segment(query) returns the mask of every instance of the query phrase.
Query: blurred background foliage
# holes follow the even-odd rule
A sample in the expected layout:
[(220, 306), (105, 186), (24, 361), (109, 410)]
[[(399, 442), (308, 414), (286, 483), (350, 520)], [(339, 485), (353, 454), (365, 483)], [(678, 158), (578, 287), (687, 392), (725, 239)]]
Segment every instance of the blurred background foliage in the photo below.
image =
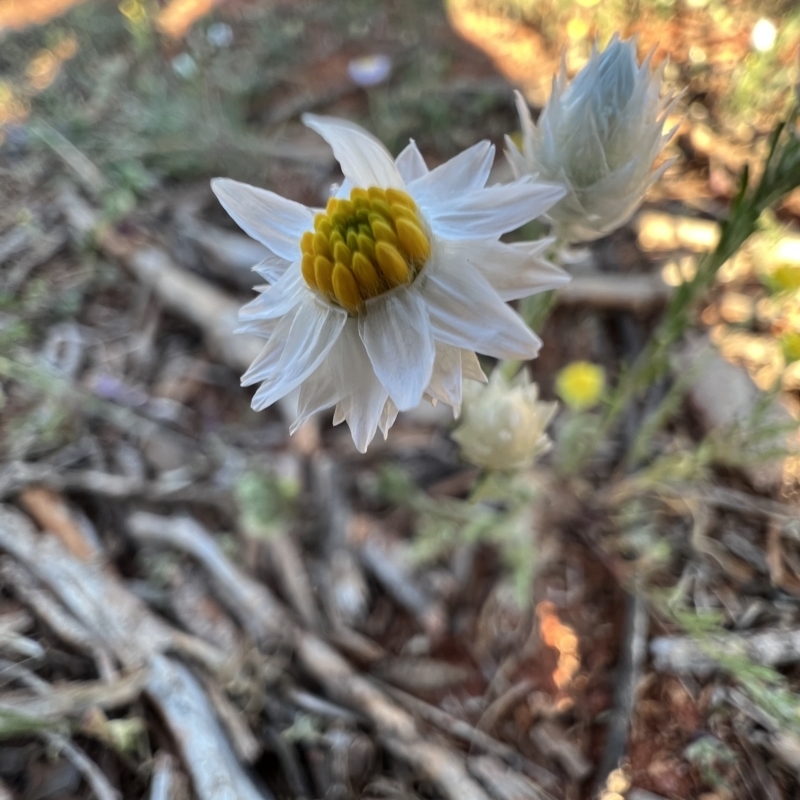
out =
[[(6, 0), (0, 3), (0, 124), (7, 147), (19, 146), (32, 133), (47, 141), (60, 134), (87, 156), (113, 184), (135, 195), (147, 191), (158, 178), (248, 170), (253, 159), (275, 154), (273, 124), (292, 120), (303, 107), (339, 97), (395, 150), (410, 136), (444, 158), (482, 134), (498, 138), (512, 121), (507, 90), (474, 57), (467, 59), (436, 31), (446, 29), (445, 13), (457, 32), (486, 52), (506, 78), (522, 87), (533, 102), (543, 101), (562, 53), (569, 72), (575, 72), (587, 58), (594, 40), (604, 43), (615, 32), (639, 36), (643, 53), (654, 47), (656, 61), (671, 58), (666, 74), (667, 84), (686, 87), (690, 115), (741, 128), (740, 114), (747, 109), (750, 134), (767, 131), (788, 105), (798, 74), (797, 46), (800, 41), (800, 10), (794, 2), (719, 2), (715, 0), (579, 0), (447, 0), (444, 7), (415, 0), (403, 3), (372, 0), (320, 3), (212, 2), (208, 0), (89, 2)], [(383, 48), (393, 57), (393, 75), (355, 100), (341, 80), (341, 60)], [(309, 64), (318, 66), (313, 86), (290, 84)]]

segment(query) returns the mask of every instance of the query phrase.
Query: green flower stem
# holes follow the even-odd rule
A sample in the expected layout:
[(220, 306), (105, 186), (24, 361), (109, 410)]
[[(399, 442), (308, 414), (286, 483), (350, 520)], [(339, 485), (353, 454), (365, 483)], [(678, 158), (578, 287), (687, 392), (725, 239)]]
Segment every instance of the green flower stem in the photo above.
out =
[(800, 185), (800, 139), (796, 128), (796, 111), (787, 122), (779, 124), (771, 135), (769, 152), (762, 177), (755, 189), (748, 193), (748, 167), (743, 168), (739, 192), (733, 202), (728, 218), (721, 223), (721, 234), (717, 246), (701, 258), (694, 279), (680, 285), (673, 296), (662, 321), (643, 352), (632, 366), (621, 378), (607, 405), (602, 420), (592, 435), (581, 443), (581, 456), (573, 463), (584, 464), (607, 438), (620, 416), (643, 390), (668, 371), (670, 350), (682, 337), (693, 320), (691, 313), (694, 302), (710, 288), (719, 270), (757, 229), (761, 213)]

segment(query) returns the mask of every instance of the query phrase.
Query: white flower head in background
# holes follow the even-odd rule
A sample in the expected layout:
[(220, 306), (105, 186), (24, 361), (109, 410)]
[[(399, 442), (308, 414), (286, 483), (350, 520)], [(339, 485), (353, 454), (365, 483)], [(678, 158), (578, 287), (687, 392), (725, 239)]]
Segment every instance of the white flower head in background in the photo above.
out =
[(651, 54), (640, 67), (637, 58), (635, 40), (620, 41), (616, 34), (601, 54), (594, 46), (590, 60), (568, 84), (564, 63), (553, 83), (552, 94), (537, 123), (532, 122), (530, 112), (521, 94), (517, 92), (517, 105), (523, 133), (523, 148), (521, 152), (507, 136), (507, 156), (516, 175), (533, 173), (545, 180), (563, 182), (568, 194), (548, 212), (558, 238), (568, 242), (589, 241), (608, 234), (628, 221), (640, 203), (648, 187), (659, 178), (668, 165), (652, 171), (655, 158), (672, 135), (663, 133), (664, 123), (674, 98), (660, 95), (663, 66), (651, 72)]
[(526, 468), (551, 448), (552, 443), (545, 431), (558, 407), (556, 402), (538, 402), (538, 385), (531, 382), (527, 371), (523, 370), (511, 381), (505, 378), (501, 369), (494, 369), (487, 386), (470, 382), (465, 390), (463, 419), (451, 436), (460, 446), (463, 457), (477, 466), (501, 470)]
[(359, 126), (341, 119), (304, 115), (303, 121), (330, 144), (346, 179), (325, 210), (316, 211), (273, 193), (227, 179), (215, 179), (211, 185), (218, 199), (239, 226), (274, 254), (255, 269), (272, 284), (241, 310), (242, 330), (268, 339), (263, 351), (242, 378), (243, 385), (261, 384), (252, 401), (253, 408), (260, 411), (300, 386), (295, 429), (315, 412), (335, 405), (334, 424), (347, 420), (357, 449), (364, 452), (379, 426), (385, 435), (399, 411), (413, 408), (424, 398), (444, 402), (460, 412), (463, 377), (485, 380), (474, 352), (507, 359), (528, 359), (536, 356), (541, 343), (505, 301), (564, 285), (569, 277), (541, 257), (551, 240), (506, 245), (499, 236), (539, 216), (564, 195), (564, 188), (524, 176), (508, 184), (485, 187), (494, 156), (494, 146), (483, 141), (430, 172), (413, 142), (394, 160), (380, 142)]

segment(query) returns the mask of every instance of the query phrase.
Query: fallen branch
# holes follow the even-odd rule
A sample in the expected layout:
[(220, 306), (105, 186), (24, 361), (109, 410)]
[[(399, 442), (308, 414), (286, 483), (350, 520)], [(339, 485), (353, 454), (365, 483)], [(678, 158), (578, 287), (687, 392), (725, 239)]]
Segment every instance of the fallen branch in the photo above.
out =
[(219, 504), (226, 501), (229, 494), (215, 487), (188, 481), (177, 482), (173, 479), (150, 481), (135, 477), (111, 474), (95, 470), (73, 470), (63, 469), (44, 463), (18, 461), (7, 464), (0, 471), (0, 499), (5, 499), (32, 485), (39, 485), (58, 492), (83, 492), (113, 499), (123, 499), (138, 497), (151, 502), (177, 501), (196, 502), (207, 504)]
[(735, 659), (745, 659), (764, 666), (778, 667), (800, 662), (800, 629), (782, 631), (769, 631), (745, 635), (711, 635), (700, 641), (689, 636), (657, 637), (650, 642), (650, 650), (657, 670), (702, 676), (710, 675), (720, 667), (720, 660)]
[(40, 684), (36, 691), (23, 690), (8, 691), (0, 694), (0, 713), (15, 713), (54, 722), (66, 719), (78, 719), (93, 707), (107, 710), (129, 705), (139, 697), (147, 679), (147, 672), (143, 669), (139, 669), (110, 683), (99, 681), (76, 682), (65, 684), (46, 684), (46, 692), (39, 691), (43, 688)]
[(462, 758), (421, 736), (412, 717), (388, 698), (367, 679), (357, 673), (343, 657), (324, 641), (292, 624), (267, 589), (242, 572), (226, 558), (208, 531), (189, 518), (158, 517), (139, 513), (129, 517), (128, 528), (136, 540), (169, 545), (194, 555), (210, 575), (223, 601), (230, 605), (238, 619), (247, 621), (249, 628), (272, 636), (280, 630), (291, 635), (298, 660), (306, 673), (325, 688), (327, 694), (336, 701), (361, 713), (372, 723), (379, 739), (390, 753), (412, 765), (423, 777), (435, 783), (448, 800), (489, 800), (484, 792), (467, 773)]
[(117, 789), (113, 787), (103, 772), (83, 751), (65, 737), (60, 734), (44, 731), (42, 735), (49, 745), (55, 749), (76, 767), (79, 772), (83, 775), (89, 785), (97, 800), (121, 800), (122, 795)]
[(470, 772), (483, 783), (496, 800), (544, 800), (553, 796), (544, 791), (534, 783), (491, 756), (469, 757), (468, 762)]
[(149, 611), (112, 573), (95, 562), (84, 562), (69, 552), (51, 535), (37, 534), (29, 520), (15, 509), (0, 505), (0, 547), (22, 562), (28, 570), (52, 590), (88, 631), (106, 644), (120, 662), (131, 668), (141, 667), (148, 670), (146, 689), (163, 714), (167, 726), (179, 744), (199, 800), (263, 800), (264, 796), (256, 790), (236, 759), (199, 684), (183, 666), (162, 654), (169, 650), (177, 650), (201, 661), (215, 671), (226, 662), (226, 655), (201, 640), (173, 629)]
[(648, 274), (626, 275), (598, 273), (574, 275), (570, 283), (556, 292), (557, 301), (560, 305), (571, 306), (589, 306), (604, 310), (624, 310), (636, 313), (642, 313), (664, 305), (670, 297), (674, 289), (666, 284), (659, 274)]
[(369, 602), (369, 591), (363, 570), (351, 547), (348, 546), (348, 533), (352, 520), (352, 511), (340, 484), (339, 473), (336, 462), (325, 453), (319, 453), (310, 461), (311, 481), (324, 541), (324, 550), (330, 568), (324, 597), (329, 617), (337, 627), (352, 626), (363, 621), (367, 615)]
[(614, 706), (611, 712), (606, 735), (606, 744), (602, 759), (595, 775), (595, 787), (604, 787), (609, 774), (618, 767), (627, 752), (629, 729), (633, 718), (637, 687), (641, 679), (647, 654), (647, 642), (649, 626), (649, 619), (646, 601), (638, 594), (634, 593), (627, 596), (625, 627), (618, 668), (615, 678)]
[(283, 610), (267, 588), (244, 574), (228, 560), (211, 535), (193, 519), (185, 516), (165, 517), (138, 511), (129, 517), (127, 527), (132, 537), (139, 543), (167, 546), (188, 554), (195, 558), (210, 576), (222, 601), (236, 617), (244, 629), (256, 640), (266, 644), (273, 643), (282, 636), (287, 628), (288, 620)]
[(154, 759), (153, 773), (150, 785), (148, 800), (171, 800), (171, 798), (178, 796), (174, 785), (176, 780), (176, 768), (173, 757), (166, 753), (158, 752)]
[(450, 735), (478, 749), (503, 760), (515, 770), (523, 772), (547, 789), (555, 790), (558, 786), (558, 780), (554, 774), (527, 759), (516, 750), (463, 720), (457, 718), (437, 707), (423, 701), (395, 687), (383, 686), (386, 692), (413, 714)]
[(32, 487), (21, 492), (19, 498), (20, 505), (38, 524), (43, 529), (57, 536), (67, 548), (82, 560), (87, 560), (100, 556), (95, 544), (81, 531), (63, 498), (51, 490), (39, 487)]
[(112, 656), (105, 644), (94, 636), (71, 615), (64, 608), (53, 596), (39, 586), (35, 579), (21, 565), (9, 558), (5, 557), (0, 560), (0, 577), (5, 584), (12, 588), (15, 595), (26, 605), (33, 610), (37, 617), (63, 641), (77, 650), (90, 656), (96, 663), (100, 676), (107, 681), (112, 681), (116, 673)]
[(221, 730), (206, 696), (198, 682), (186, 667), (161, 655), (154, 655), (150, 662), (150, 676), (147, 683), (147, 692), (166, 719), (198, 796), (210, 800), (261, 800), (271, 797), (265, 790), (258, 791), (238, 763), (229, 743)]

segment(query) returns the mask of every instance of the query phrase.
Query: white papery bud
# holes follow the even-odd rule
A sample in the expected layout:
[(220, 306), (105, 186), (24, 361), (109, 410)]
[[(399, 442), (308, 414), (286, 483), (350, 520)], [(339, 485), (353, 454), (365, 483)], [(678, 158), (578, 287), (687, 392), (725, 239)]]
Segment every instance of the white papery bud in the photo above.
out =
[(524, 370), (509, 382), (499, 369), (495, 369), (487, 385), (467, 380), (464, 386), (464, 407), (461, 423), (451, 436), (460, 446), (464, 458), (475, 465), (498, 470), (523, 468), (529, 466), (553, 445), (544, 431), (558, 408), (555, 402), (538, 402), (538, 387)]
[(543, 179), (563, 183), (569, 191), (548, 213), (558, 236), (566, 242), (589, 241), (608, 234), (628, 221), (640, 203), (646, 190), (664, 172), (668, 163), (652, 172), (653, 161), (672, 134), (663, 135), (663, 124), (673, 100), (672, 96), (659, 97), (664, 65), (651, 72), (651, 55), (639, 67), (634, 40), (621, 41), (616, 34), (602, 54), (594, 47), (589, 61), (569, 84), (563, 62), (559, 75), (554, 78), (552, 95), (535, 126), (522, 94), (516, 93), (523, 135), (523, 148), (521, 152), (507, 136), (507, 155), (515, 174), (536, 173)]

